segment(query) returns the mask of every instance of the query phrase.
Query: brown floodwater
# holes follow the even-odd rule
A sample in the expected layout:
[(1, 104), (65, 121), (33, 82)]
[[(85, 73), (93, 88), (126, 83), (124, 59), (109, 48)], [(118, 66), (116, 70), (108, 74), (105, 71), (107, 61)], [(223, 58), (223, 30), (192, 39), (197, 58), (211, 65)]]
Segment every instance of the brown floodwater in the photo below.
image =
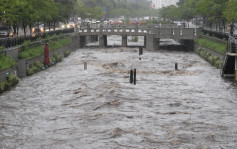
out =
[[(94, 48), (79, 49), (61, 62), (46, 70), (29, 77), (21, 79), (17, 87), (5, 93), (0, 96), (0, 149), (66, 149), (77, 148), (88, 149), (99, 148), (103, 149), (112, 148), (136, 148), (141, 149), (160, 148), (164, 149), (173, 148), (214, 148), (232, 149), (237, 148), (237, 83), (220, 77), (220, 71), (210, 65), (193, 52), (165, 51), (145, 51), (139, 61), (138, 48), (126, 48), (119, 47), (106, 49)], [(129, 72), (132, 68), (137, 70), (137, 80), (136, 85), (129, 83)], [(175, 71), (175, 63), (178, 63), (179, 70)], [(87, 62), (87, 70), (84, 70), (84, 62)]]

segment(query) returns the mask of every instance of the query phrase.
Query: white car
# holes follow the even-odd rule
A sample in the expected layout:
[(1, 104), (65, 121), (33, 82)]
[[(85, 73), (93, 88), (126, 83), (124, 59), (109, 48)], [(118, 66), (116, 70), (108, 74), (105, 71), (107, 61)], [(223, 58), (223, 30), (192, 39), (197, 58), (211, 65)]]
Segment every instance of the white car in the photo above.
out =
[(11, 27), (7, 26), (3, 26), (1, 27), (0, 28), (0, 37), (13, 37), (13, 33), (14, 33), (12, 25)]
[(74, 28), (75, 27), (75, 23), (73, 22), (69, 22), (67, 26), (67, 28)]

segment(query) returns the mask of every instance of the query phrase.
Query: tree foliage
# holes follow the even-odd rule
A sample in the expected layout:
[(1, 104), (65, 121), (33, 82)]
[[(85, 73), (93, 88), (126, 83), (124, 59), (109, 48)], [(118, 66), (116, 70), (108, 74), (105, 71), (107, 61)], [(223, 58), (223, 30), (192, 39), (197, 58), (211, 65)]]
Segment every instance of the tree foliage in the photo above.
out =
[(224, 10), (224, 16), (229, 23), (236, 22), (237, 20), (237, 0), (229, 0), (227, 3), (226, 8)]
[(189, 20), (197, 16), (202, 18), (207, 21), (217, 23), (224, 22), (228, 21), (229, 23), (232, 22), (237, 21), (237, 0), (181, 0), (177, 3), (177, 7), (173, 6), (165, 7), (160, 10), (160, 15), (162, 18), (166, 18), (172, 20)]
[(60, 21), (64, 21), (70, 18), (71, 15), (73, 15), (75, 9), (74, 8), (75, 0), (0, 0), (0, 16), (1, 22), (5, 25), (9, 26), (11, 25), (15, 28), (13, 29), (19, 28), (19, 25), (22, 25), (24, 29), (25, 29), (27, 25), (31, 26), (36, 22), (49, 23), (50, 25), (50, 21), (52, 23)]

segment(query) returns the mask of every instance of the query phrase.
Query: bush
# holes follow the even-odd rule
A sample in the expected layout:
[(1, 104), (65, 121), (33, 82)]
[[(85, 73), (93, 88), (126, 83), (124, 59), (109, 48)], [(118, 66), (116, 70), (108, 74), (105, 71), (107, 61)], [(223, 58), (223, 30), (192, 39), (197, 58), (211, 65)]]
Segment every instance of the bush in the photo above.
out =
[(70, 55), (70, 51), (68, 50), (67, 49), (64, 53), (64, 57), (68, 57)]
[(32, 67), (27, 70), (27, 75), (30, 76), (36, 73), (37, 71), (38, 73), (38, 68), (35, 66)]
[(9, 75), (9, 80), (8, 81), (10, 82), (11, 86), (16, 86), (18, 84), (19, 80), (19, 78), (12, 74)]
[(215, 63), (216, 68), (221, 69), (223, 64), (223, 61), (221, 60), (217, 60)]
[[(30, 58), (39, 56), (44, 54), (44, 45), (29, 48), (28, 46), (30, 41), (28, 41), (23, 43), (24, 49), (25, 50), (22, 50), (19, 54), (19, 58), (22, 59), (30, 59)], [(62, 38), (64, 39), (60, 39), (54, 42), (55, 43), (50, 42), (49, 45), (49, 51), (52, 51), (57, 50), (64, 46), (65, 45), (66, 45), (72, 42), (73, 41), (69, 38)], [(54, 36), (49, 39), (53, 38), (56, 38), (56, 36)]]
[(0, 93), (4, 93), (2, 92), (7, 91), (12, 87), (13, 87), (17, 85), (19, 81), (19, 78), (12, 74), (10, 74), (9, 77), (9, 79), (0, 83)]
[(63, 57), (59, 54), (54, 54), (53, 56), (55, 60), (55, 63), (61, 62), (62, 58)]
[(44, 66), (44, 64), (39, 61), (35, 61), (34, 63), (34, 67), (35, 65), (40, 71)]
[(33, 66), (27, 70), (27, 75), (30, 76), (40, 71), (44, 68), (44, 64), (39, 61), (35, 61)]
[(56, 61), (54, 57), (53, 57), (51, 58), (50, 59), (51, 63), (55, 63), (55, 61)]
[(212, 64), (213, 66), (214, 62), (213, 64), (214, 60), (213, 62), (214, 59), (213, 56), (209, 56), (208, 58), (208, 62)]
[(4, 49), (4, 47), (2, 46), (0, 46), (0, 51)]
[(214, 50), (219, 52), (225, 54), (226, 50), (226, 44), (221, 43), (217, 43), (210, 40), (199, 38), (198, 38), (194, 41), (197, 43), (201, 46)]
[(25, 50), (29, 49), (29, 44), (32, 42), (30, 41), (24, 41), (22, 45), (22, 46), (24, 49)]
[(216, 67), (218, 69), (220, 69), (222, 67), (223, 61), (221, 60), (220, 59), (218, 56), (211, 56), (211, 53), (201, 48), (198, 48), (196, 51), (197, 54), (201, 56), (201, 57), (207, 61), (212, 65)]
[(7, 56), (0, 55), (0, 71), (5, 70), (9, 68), (10, 68), (16, 64), (16, 63), (11, 57)]

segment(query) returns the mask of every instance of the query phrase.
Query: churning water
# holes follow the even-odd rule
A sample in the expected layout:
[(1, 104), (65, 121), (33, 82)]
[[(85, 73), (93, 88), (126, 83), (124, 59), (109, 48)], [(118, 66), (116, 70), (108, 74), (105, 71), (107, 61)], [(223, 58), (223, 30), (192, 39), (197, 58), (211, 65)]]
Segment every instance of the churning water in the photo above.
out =
[[(144, 51), (140, 61), (137, 48), (110, 48), (106, 49), (92, 48), (78, 50), (55, 66), (32, 76), (22, 79), (17, 87), (5, 93), (0, 96), (0, 149), (68, 149), (75, 148), (88, 149), (99, 148), (103, 149), (112, 148), (136, 148), (140, 149), (157, 148), (223, 148), (229, 149), (237, 147), (237, 85), (230, 81), (223, 80), (220, 76), (219, 70), (211, 66), (194, 53), (190, 52), (168, 51)], [(130, 69), (137, 69), (137, 85), (129, 84), (129, 73)], [(174, 70), (175, 63), (178, 63), (179, 71)], [(87, 62), (87, 70), (84, 70), (84, 62)], [(117, 38), (111, 38), (115, 43)]]

